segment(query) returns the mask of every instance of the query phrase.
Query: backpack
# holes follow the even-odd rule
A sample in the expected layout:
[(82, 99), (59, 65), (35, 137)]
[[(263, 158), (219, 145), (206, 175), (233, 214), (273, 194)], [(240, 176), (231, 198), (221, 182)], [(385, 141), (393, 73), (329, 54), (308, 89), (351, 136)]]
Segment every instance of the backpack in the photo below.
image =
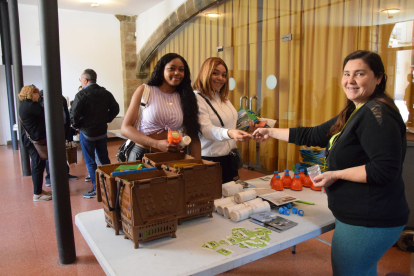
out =
[[(117, 153), (116, 156), (119, 162), (126, 162), (128, 159), (129, 155), (133, 148), (134, 148), (135, 144), (132, 140), (129, 139), (123, 143), (119, 148)], [(142, 118), (142, 114), (144, 110), (149, 99), (150, 91), (150, 87), (146, 84), (144, 84), (145, 88), (141, 99), (141, 103), (140, 107), (138, 111), (138, 116), (134, 125), (139, 131), (139, 126)]]

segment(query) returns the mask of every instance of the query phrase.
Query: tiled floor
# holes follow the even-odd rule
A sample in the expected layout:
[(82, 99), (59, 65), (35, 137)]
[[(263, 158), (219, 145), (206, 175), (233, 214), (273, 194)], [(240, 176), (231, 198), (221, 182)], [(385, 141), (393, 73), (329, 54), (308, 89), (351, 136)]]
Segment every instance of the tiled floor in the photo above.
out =
[[(19, 153), (12, 150), (10, 146), (0, 146), (0, 203), (0, 275), (104, 275), (103, 271), (76, 226), (73, 227), (74, 231), (77, 260), (71, 265), (60, 265), (59, 263), (53, 214), (53, 202), (32, 202), (33, 189), (31, 177), (21, 177)], [(330, 246), (313, 239), (297, 245), (295, 255), (291, 254), (291, 250), (287, 249), (264, 258), (224, 273), (222, 275), (332, 275), (330, 264)], [(79, 149), (78, 154), (79, 163), (70, 165), (71, 174), (79, 176), (79, 180), (69, 180), (73, 221), (76, 214), (82, 212), (101, 208), (101, 204), (94, 199), (83, 199), (82, 193), (91, 189), (91, 184), (84, 181), (87, 171), (82, 158), (82, 154)], [(404, 274), (409, 274), (411, 255), (392, 247), (379, 262), (378, 271), (379, 275), (385, 275), (391, 272), (398, 272)], [(122, 141), (118, 140), (113, 140), (108, 143), (109, 156), (112, 162), (116, 162), (115, 154)], [(242, 169), (239, 174), (243, 180), (262, 176), (259, 173)], [(332, 231), (320, 236), (329, 242), (332, 237)], [(51, 189), (44, 187), (45, 191)]]

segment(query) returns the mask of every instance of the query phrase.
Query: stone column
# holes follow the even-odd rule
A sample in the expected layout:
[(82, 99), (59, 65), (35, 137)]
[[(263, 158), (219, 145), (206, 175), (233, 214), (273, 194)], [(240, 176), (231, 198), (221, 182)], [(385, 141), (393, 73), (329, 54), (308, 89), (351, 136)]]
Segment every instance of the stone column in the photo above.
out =
[(136, 49), (136, 40), (135, 36), (136, 28), (136, 22), (137, 16), (115, 15), (115, 16), (120, 22), (120, 33), (121, 47), (122, 65), (123, 85), (124, 107), (125, 113), (127, 109), (131, 100), (133, 94), (136, 89), (143, 82), (136, 78), (136, 66), (137, 62)]

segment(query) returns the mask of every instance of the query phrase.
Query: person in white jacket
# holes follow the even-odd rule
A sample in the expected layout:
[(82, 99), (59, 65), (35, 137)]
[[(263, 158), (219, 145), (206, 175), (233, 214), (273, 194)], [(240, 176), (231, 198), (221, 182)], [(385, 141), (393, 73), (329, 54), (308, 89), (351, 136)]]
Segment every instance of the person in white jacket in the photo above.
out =
[[(232, 148), (236, 148), (236, 141), (243, 142), (253, 139), (252, 135), (247, 132), (236, 129), (237, 118), (238, 114), (232, 103), (228, 99), (229, 90), (228, 79), (228, 71), (227, 66), (221, 58), (215, 57), (210, 57), (203, 64), (193, 86), (194, 91), (197, 95), (197, 100), (199, 108), (199, 122), (201, 126), (201, 134), (199, 134), (201, 145), (201, 154), (203, 159), (215, 162), (219, 162), (222, 168), (222, 179), (223, 183), (239, 179), (237, 168), (232, 167), (231, 157), (229, 154)], [(253, 121), (248, 129), (253, 131), (254, 127)]]

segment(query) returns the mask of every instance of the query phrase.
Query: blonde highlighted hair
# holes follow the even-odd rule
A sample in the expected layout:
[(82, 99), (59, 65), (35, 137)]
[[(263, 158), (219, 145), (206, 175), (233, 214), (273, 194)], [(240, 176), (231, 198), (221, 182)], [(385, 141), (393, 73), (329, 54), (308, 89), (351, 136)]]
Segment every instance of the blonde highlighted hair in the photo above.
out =
[(20, 101), (27, 100), (32, 100), (32, 98), (33, 94), (38, 93), (39, 93), (39, 89), (36, 86), (32, 85), (28, 85), (23, 87), (18, 95)]
[(201, 67), (199, 74), (193, 85), (193, 89), (198, 91), (202, 94), (210, 99), (213, 99), (214, 93), (211, 83), (211, 76), (213, 73), (215, 68), (219, 65), (223, 65), (226, 70), (226, 81), (220, 90), (220, 95), (221, 101), (226, 101), (229, 91), (229, 81), (228, 70), (227, 66), (224, 61), (220, 58), (216, 57), (210, 57), (205, 61)]

